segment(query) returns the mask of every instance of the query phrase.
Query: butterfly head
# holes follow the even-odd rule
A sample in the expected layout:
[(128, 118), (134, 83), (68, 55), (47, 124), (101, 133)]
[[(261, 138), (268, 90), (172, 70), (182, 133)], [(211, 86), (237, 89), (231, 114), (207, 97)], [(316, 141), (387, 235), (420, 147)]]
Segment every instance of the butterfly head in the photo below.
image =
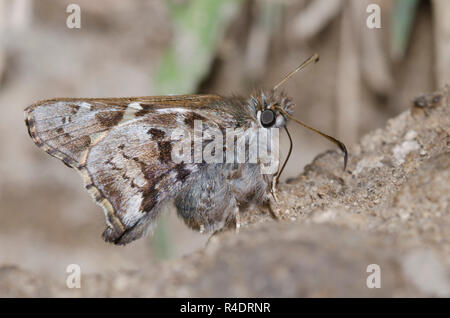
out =
[(287, 117), (283, 114), (286, 113), (292, 115), (293, 109), (293, 104), (290, 98), (286, 94), (273, 91), (268, 91), (262, 90), (251, 97), (250, 102), (251, 105), (255, 110), (258, 123), (261, 127), (268, 128), (281, 128), (286, 125)]
[[(292, 148), (292, 140), (286, 126), (287, 119), (290, 119), (304, 127), (313, 131), (324, 137), (339, 146), (344, 155), (344, 171), (346, 167), (348, 156), (345, 145), (340, 141), (335, 138), (324, 133), (300, 121), (292, 116), (293, 111), (292, 109), (293, 105), (290, 98), (289, 98), (283, 93), (278, 93), (280, 87), (290, 78), (296, 73), (311, 63), (316, 63), (319, 59), (318, 54), (314, 54), (302, 63), (295, 69), (288, 74), (269, 91), (261, 91), (257, 94), (251, 97), (250, 104), (254, 109), (256, 113), (257, 120), (260, 126), (266, 128), (285, 128), (291, 143), (288, 158)], [(287, 158), (277, 176), (278, 177), (286, 166)]]

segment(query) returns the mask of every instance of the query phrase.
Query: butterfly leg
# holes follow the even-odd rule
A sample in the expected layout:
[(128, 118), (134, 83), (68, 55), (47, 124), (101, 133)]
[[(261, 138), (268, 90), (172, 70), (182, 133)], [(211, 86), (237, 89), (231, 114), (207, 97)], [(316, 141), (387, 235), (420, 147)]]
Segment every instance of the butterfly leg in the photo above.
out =
[(277, 202), (279, 201), (277, 196), (278, 188), (277, 190), (278, 179), (279, 178), (275, 177), (272, 182), (271, 193), (272, 196), (276, 203), (279, 203)]
[(234, 213), (235, 217), (235, 230), (237, 234), (239, 232), (240, 224), (240, 213), (238, 205), (237, 207), (236, 205)]
[(278, 206), (278, 202), (275, 198), (272, 191), (269, 192), (271, 193), (266, 194), (266, 201), (265, 199), (266, 205), (272, 217), (276, 220), (282, 219), (281, 218), (281, 211)]
[(278, 187), (277, 189), (278, 182), (278, 178), (279, 174), (276, 174), (272, 180), (271, 188), (270, 193), (267, 197), (269, 203), (268, 204), (270, 212), (275, 219), (280, 219), (281, 212), (278, 206), (278, 202), (279, 202), (277, 194), (278, 192)]

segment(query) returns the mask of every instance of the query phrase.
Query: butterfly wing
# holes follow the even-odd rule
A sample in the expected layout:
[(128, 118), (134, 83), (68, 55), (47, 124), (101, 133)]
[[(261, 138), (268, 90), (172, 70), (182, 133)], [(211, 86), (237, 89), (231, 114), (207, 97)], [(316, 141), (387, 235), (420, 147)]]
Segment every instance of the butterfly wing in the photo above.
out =
[(232, 125), (235, 121), (234, 115), (220, 107), (225, 99), (216, 95), (180, 95), (172, 96), (102, 99), (57, 99), (38, 102), (25, 110), (26, 122), (30, 136), (37, 145), (49, 154), (62, 160), (65, 164), (78, 170), (82, 177), (85, 186), (95, 200), (104, 210), (107, 226), (103, 234), (104, 240), (118, 244), (125, 244), (142, 236), (154, 224), (162, 204), (175, 195), (187, 179), (193, 177), (199, 168), (198, 164), (182, 162), (177, 164), (170, 159), (173, 142), (170, 137), (175, 128), (181, 128), (193, 132), (194, 120), (198, 119), (207, 122), (209, 126), (223, 128)]

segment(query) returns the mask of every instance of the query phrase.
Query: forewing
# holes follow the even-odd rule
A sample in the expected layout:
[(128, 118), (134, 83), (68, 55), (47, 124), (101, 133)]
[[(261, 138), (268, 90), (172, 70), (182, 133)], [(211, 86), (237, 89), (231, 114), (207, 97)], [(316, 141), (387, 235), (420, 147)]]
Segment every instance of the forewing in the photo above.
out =
[(39, 102), (26, 109), (26, 121), (30, 135), (36, 144), (50, 154), (62, 160), (65, 164), (78, 170), (81, 174), (86, 188), (105, 212), (107, 227), (103, 235), (104, 239), (119, 244), (124, 244), (141, 237), (154, 222), (162, 204), (176, 193), (186, 179), (198, 170), (198, 165), (187, 163), (176, 163), (171, 160), (171, 150), (174, 144), (170, 137), (174, 129), (181, 127), (192, 131), (194, 119), (202, 119), (211, 126), (216, 126), (219, 119), (214, 111), (210, 110), (207, 106), (220, 101), (221, 97), (214, 95), (182, 95), (173, 96), (106, 99), (58, 99)]

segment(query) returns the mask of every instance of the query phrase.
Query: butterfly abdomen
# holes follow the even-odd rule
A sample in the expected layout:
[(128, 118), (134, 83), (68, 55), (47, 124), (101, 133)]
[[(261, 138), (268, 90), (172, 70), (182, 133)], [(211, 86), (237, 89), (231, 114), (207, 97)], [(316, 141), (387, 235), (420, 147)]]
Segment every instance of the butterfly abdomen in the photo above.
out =
[(237, 213), (244, 212), (251, 204), (255, 203), (259, 204), (263, 203), (264, 195), (268, 187), (268, 183), (260, 173), (258, 164), (213, 164), (205, 165), (196, 175), (180, 192), (176, 197), (175, 202), (179, 215), (189, 227), (206, 233), (222, 229), (236, 226)]

